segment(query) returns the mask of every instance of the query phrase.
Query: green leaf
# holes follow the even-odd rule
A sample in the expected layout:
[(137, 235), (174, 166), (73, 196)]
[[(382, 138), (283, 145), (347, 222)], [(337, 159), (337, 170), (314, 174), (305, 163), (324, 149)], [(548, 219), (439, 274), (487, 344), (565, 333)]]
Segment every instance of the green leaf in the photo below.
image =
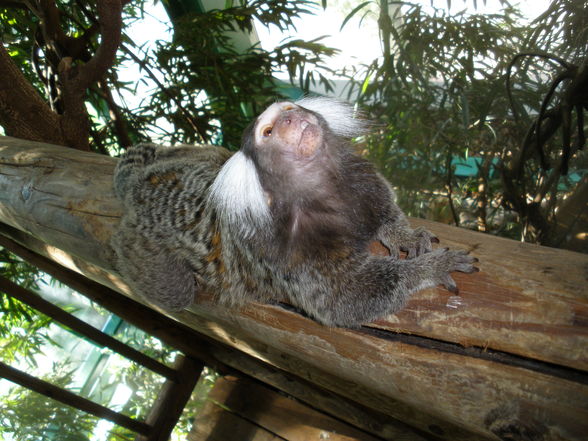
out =
[(345, 26), (352, 17), (358, 12), (366, 6), (371, 3), (371, 1), (367, 1), (363, 3), (362, 3), (353, 9), (345, 18), (339, 30), (340, 31), (342, 31)]
[(368, 74), (365, 78), (361, 88), (361, 94), (364, 95), (370, 83), (371, 75)]

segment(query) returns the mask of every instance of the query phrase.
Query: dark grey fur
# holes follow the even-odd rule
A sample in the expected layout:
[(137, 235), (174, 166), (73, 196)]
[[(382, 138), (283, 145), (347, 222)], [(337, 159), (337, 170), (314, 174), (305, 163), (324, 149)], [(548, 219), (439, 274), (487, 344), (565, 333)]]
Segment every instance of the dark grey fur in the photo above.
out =
[[(118, 164), (114, 181), (116, 194), (123, 201), (126, 212), (112, 242), (117, 258), (117, 268), (132, 289), (150, 301), (170, 310), (178, 310), (190, 305), (195, 294), (204, 290), (215, 294), (221, 303), (238, 304), (249, 300), (265, 302), (287, 300), (323, 324), (354, 327), (397, 311), (403, 307), (410, 294), (423, 288), (442, 284), (454, 292), (458, 289), (448, 273), (452, 271), (473, 272), (475, 259), (463, 251), (431, 248), (433, 236), (424, 229), (411, 230), (404, 215), (394, 202), (391, 188), (367, 161), (354, 154), (344, 138), (359, 130), (356, 121), (351, 121), (346, 108), (335, 102), (310, 100), (280, 108), (284, 103), (274, 104), (245, 132), (242, 150), (227, 162), (230, 155), (225, 149), (211, 146), (166, 148), (146, 143), (130, 149)], [(280, 141), (276, 131), (283, 125), (291, 136), (307, 136), (311, 143), (320, 140), (318, 153), (302, 160)], [(257, 138), (261, 125), (268, 121), (275, 125), (276, 134), (263, 149)], [(368, 250), (368, 244), (379, 239), (391, 252), (391, 257), (374, 256)], [(399, 249), (408, 252), (408, 259), (398, 259)], [(309, 121), (314, 122), (312, 132), (304, 132)]]

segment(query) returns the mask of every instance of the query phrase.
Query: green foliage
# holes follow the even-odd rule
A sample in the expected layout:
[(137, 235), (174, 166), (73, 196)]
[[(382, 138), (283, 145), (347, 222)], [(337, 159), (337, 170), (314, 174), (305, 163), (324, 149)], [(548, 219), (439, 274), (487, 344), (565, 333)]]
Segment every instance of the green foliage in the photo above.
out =
[[(11, 314), (3, 313), (3, 320), (12, 327), (12, 333), (2, 340), (1, 360), (22, 369), (23, 354), (27, 355), (27, 360), (35, 376), (40, 371), (47, 370), (46, 363), (54, 363), (49, 374), (41, 377), (51, 383), (108, 407), (116, 386), (123, 384), (131, 390), (131, 394), (123, 407), (116, 410), (132, 417), (144, 419), (160, 392), (164, 379), (153, 372), (101, 348), (94, 349), (78, 336), (59, 334), (55, 332), (58, 327), (51, 325), (51, 319), (33, 311), (32, 321), (26, 321), (27, 333), (21, 332), (20, 311)], [(0, 434), (10, 434), (16, 440), (50, 440), (59, 439), (84, 440), (95, 433), (99, 419), (18, 386), (11, 386), (0, 400)], [(122, 324), (115, 335), (121, 341), (168, 365), (177, 353), (164, 345), (160, 341), (129, 325)], [(113, 426), (108, 437), (109, 440), (133, 440), (135, 435), (124, 427)], [(185, 417), (177, 429), (187, 433), (190, 421)], [(67, 355), (68, 348), (75, 347), (76, 361)], [(89, 378), (80, 377), (80, 372), (90, 372)], [(2, 417), (9, 419), (11, 423), (3, 424)], [(60, 359), (56, 362), (50, 362), (52, 358)], [(65, 341), (67, 347), (60, 346)], [(22, 406), (14, 406), (17, 401)], [(85, 350), (87, 355), (80, 357)]]
[[(51, 383), (107, 406), (117, 385), (124, 384), (132, 391), (123, 408), (116, 410), (133, 417), (144, 419), (160, 392), (164, 378), (103, 348), (95, 347), (66, 327), (62, 327), (45, 315), (1, 293), (3, 302), (0, 324), (0, 358), (3, 362), (36, 375), (40, 372), (50, 371), (41, 378)], [(99, 419), (18, 386), (2, 384), (3, 395), (0, 404), (0, 440), (3, 434), (9, 435), (18, 441), (31, 440), (87, 440), (95, 432)], [(177, 353), (154, 338), (123, 322), (114, 335), (119, 340), (153, 358), (169, 365)], [(35, 291), (43, 284), (46, 277), (34, 270), (15, 256), (3, 251), (7, 263), (0, 266), (0, 273)], [(96, 315), (108, 318), (111, 314), (83, 297), (65, 290), (65, 303), (60, 306), (71, 311), (75, 300), (75, 315), (92, 323), (101, 321)], [(114, 426), (110, 432), (108, 440), (132, 440), (136, 435), (125, 428)], [(187, 434), (191, 420), (185, 416), (177, 428)], [(79, 308), (78, 300), (87, 303), (85, 308)], [(88, 372), (88, 378), (80, 376), (80, 372)], [(195, 405), (201, 397), (194, 397)], [(47, 363), (52, 363), (52, 367), (47, 370)]]
[[(252, 30), (254, 21), (284, 31), (292, 28), (294, 20), (312, 12), (317, 4), (309, 1), (227, 1), (227, 9), (203, 12), (187, 12), (173, 22), (173, 42), (159, 42), (155, 51), (139, 47), (125, 31), (126, 27), (143, 17), (146, 0), (125, 4), (123, 19), (124, 23), (121, 50), (110, 74), (87, 91), (86, 104), (92, 117), (91, 146), (95, 151), (112, 154), (131, 144), (155, 138), (171, 143), (213, 142), (235, 149), (239, 147), (241, 133), (252, 117), (269, 101), (281, 94), (273, 78), (274, 72), (285, 68), (304, 91), (317, 82), (331, 87), (323, 73), (331, 71), (322, 61), (334, 51), (320, 43), (320, 38), (312, 41), (287, 40), (270, 53), (257, 46), (242, 45)], [(63, 56), (71, 56), (72, 49), (60, 50), (53, 41), (45, 41), (39, 19), (44, 13), (31, 4), (26, 7), (0, 8), (0, 33), (14, 60), (58, 114), (62, 111), (61, 92), (57, 74)], [(88, 31), (98, 23), (94, 8), (82, 2), (56, 1), (62, 31), (70, 37), (82, 37), (83, 51), (76, 51), (75, 60), (86, 61), (99, 47), (99, 34)], [(130, 83), (121, 81), (116, 72), (125, 63), (139, 65), (145, 80)], [(120, 93), (137, 94), (139, 85), (144, 82), (155, 86), (137, 107), (128, 106)]]
[(317, 81), (328, 84), (321, 71), (329, 71), (328, 67), (322, 64), (322, 59), (334, 52), (318, 41), (287, 40), (272, 52), (267, 52), (256, 46), (236, 47), (240, 42), (248, 40), (245, 32), (251, 32), (254, 18), (265, 26), (274, 26), (282, 30), (292, 27), (292, 19), (310, 13), (310, 2), (290, 2), (284, 1), (262, 2), (243, 2), (228, 9), (186, 14), (174, 23), (174, 38), (171, 44), (160, 43), (154, 56), (158, 68), (163, 71), (167, 86), (150, 97), (141, 110), (141, 115), (154, 119), (164, 119), (173, 125), (167, 136), (173, 142), (213, 142), (235, 149), (240, 146), (241, 134), (248, 123), (270, 101), (280, 94), (272, 74), (285, 67), (293, 79), (296, 75), (300, 80), (299, 85), (304, 91)]
[[(445, 177), (442, 172), (448, 155), (468, 155), (482, 143), (487, 148), (487, 140), (493, 135), (485, 129), (491, 110), (500, 105), (505, 113), (508, 104), (503, 92), (504, 68), (516, 50), (512, 45), (520, 38), (520, 27), (515, 23), (516, 12), (509, 8), (503, 15), (488, 16), (478, 15), (468, 16), (464, 11), (451, 16), (443, 9), (435, 9), (431, 12), (418, 5), (410, 4), (392, 12), (392, 18), (396, 25), (390, 28), (390, 53), (367, 66), (355, 76), (357, 99), (386, 126), (369, 140), (368, 150), (388, 178), (400, 189), (401, 199), (418, 198), (415, 192), (429, 192), (424, 197), (429, 198), (431, 193), (445, 186)], [(407, 205), (412, 214), (427, 214), (411, 208)]]
[[(30, 365), (35, 366), (34, 356), (39, 353), (42, 344), (51, 340), (47, 330), (51, 320), (30, 307), (0, 291), (0, 358), (8, 363), (22, 358)], [(0, 275), (13, 281), (23, 287), (29, 289), (36, 288), (39, 281), (38, 270), (1, 247), (0, 250)]]
[(572, 62), (576, 62), (586, 57), (588, 37), (588, 5), (585, 0), (553, 0), (547, 10), (532, 23), (525, 42), (526, 46), (541, 48), (552, 51), (559, 56)]
[[(569, 0), (563, 2), (553, 2), (547, 11), (530, 25), (524, 25), (518, 11), (505, 2), (503, 10), (492, 15), (468, 14), (465, 10), (452, 13), (436, 6), (447, 3), (431, 1), (431, 7), (409, 2), (365, 1), (350, 11), (344, 25), (354, 16), (376, 12), (383, 52), (381, 57), (352, 71), (350, 77), (349, 99), (357, 101), (375, 118), (377, 130), (365, 140), (364, 150), (398, 190), (399, 202), (409, 214), (463, 225), (516, 238), (550, 243), (550, 228), (532, 235), (526, 226), (531, 223), (547, 225), (555, 221), (554, 214), (568, 192), (556, 190), (562, 187), (572, 190), (566, 177), (554, 181), (557, 202), (538, 214), (540, 221), (530, 219), (530, 211), (505, 201), (508, 174), (501, 172), (520, 149), (526, 131), (539, 111), (549, 86), (548, 75), (555, 71), (553, 62), (533, 59), (516, 64), (513, 96), (521, 119), (514, 119), (505, 87), (511, 61), (521, 52), (552, 54), (567, 57), (570, 62), (581, 63), (586, 56), (588, 23), (585, 1)], [(526, 163), (524, 188), (532, 195), (538, 194), (547, 174), (532, 156)], [(455, 175), (455, 163), (477, 157), (481, 165), (466, 177)], [(561, 156), (561, 139), (558, 133), (546, 149), (553, 158)], [(585, 169), (586, 156), (580, 153), (574, 156), (575, 170)]]
[(38, 21), (37, 17), (29, 13), (25, 9), (19, 8), (6, 8), (0, 7), (0, 41), (9, 46), (9, 53), (15, 62), (23, 72), (29, 81), (43, 93), (44, 87), (37, 74), (31, 59), (31, 55), (34, 42), (34, 33), (29, 31), (36, 28)]
[[(81, 441), (90, 439), (98, 419), (90, 415), (71, 407), (62, 405), (45, 396), (17, 386), (10, 389), (7, 395), (3, 396), (0, 402), (0, 435), (7, 435), (15, 441), (53, 441), (57, 439), (61, 441)], [(67, 367), (67, 361), (54, 365), (52, 374), (42, 379), (65, 389), (71, 382), (73, 371)]]

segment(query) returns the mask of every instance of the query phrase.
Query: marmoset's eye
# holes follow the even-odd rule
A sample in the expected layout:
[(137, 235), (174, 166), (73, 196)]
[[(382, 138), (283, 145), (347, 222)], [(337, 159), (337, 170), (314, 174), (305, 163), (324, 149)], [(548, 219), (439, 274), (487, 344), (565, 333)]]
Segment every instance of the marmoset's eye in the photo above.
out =
[(264, 128), (262, 132), (262, 135), (265, 137), (270, 137), (272, 133), (272, 128), (271, 126), (267, 126), (269, 127)]

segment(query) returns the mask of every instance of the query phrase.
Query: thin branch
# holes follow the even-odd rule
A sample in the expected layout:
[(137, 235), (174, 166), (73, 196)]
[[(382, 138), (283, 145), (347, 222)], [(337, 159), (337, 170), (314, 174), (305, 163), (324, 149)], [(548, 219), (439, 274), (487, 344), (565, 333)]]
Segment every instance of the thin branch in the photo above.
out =
[[(557, 88), (563, 81), (574, 78), (571, 70), (567, 70), (557, 75), (543, 101), (541, 105), (540, 111), (535, 123), (535, 135), (536, 149), (539, 155), (541, 167), (546, 170), (551, 168), (543, 151), (543, 146), (549, 137), (541, 137), (541, 126), (543, 119), (546, 119), (547, 112), (547, 108)], [(563, 120), (565, 117), (565, 112), (559, 111)]]
[(125, 148), (130, 147), (133, 143), (129, 135), (126, 121), (121, 110), (114, 100), (112, 93), (106, 81), (100, 81), (97, 89), (94, 89), (106, 102), (109, 108), (114, 127), (114, 131), (118, 139), (120, 146)]
[(459, 227), (460, 226), (459, 217), (453, 201), (453, 187), (452, 183), (453, 177), (453, 171), (451, 163), (452, 154), (448, 153), (446, 160), (447, 179), (446, 183), (448, 203), (450, 208), (455, 225)]
[(512, 87), (511, 82), (512, 70), (514, 66), (519, 59), (523, 57), (537, 57), (557, 62), (565, 68), (569, 70), (569, 64), (565, 60), (558, 57), (554, 55), (542, 53), (528, 52), (523, 52), (525, 53), (520, 53), (514, 56), (507, 68), (506, 85), (507, 93), (509, 100), (510, 105), (513, 111), (513, 116), (515, 120), (518, 120), (519, 118), (514, 101), (512, 94)]
[(181, 103), (165, 86), (150, 69), (147, 64), (136, 55), (123, 43), (120, 47), (140, 66), (157, 85), (160, 89), (178, 108), (188, 123), (203, 143), (206, 143), (206, 137), (201, 132), (196, 122), (190, 113)]

